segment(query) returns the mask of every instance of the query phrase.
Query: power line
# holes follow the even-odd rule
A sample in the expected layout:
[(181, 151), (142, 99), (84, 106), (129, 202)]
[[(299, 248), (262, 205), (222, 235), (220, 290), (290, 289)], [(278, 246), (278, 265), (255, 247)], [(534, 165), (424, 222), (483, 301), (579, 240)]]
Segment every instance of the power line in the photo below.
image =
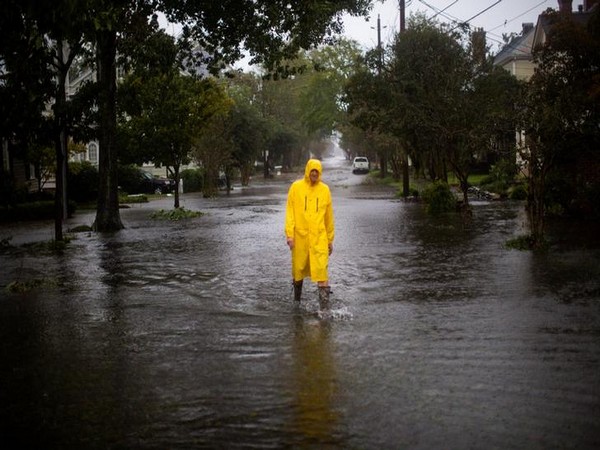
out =
[[(480, 15), (494, 6), (502, 0), (500, 0), (494, 4), (489, 7), (478, 13), (474, 16), (467, 20), (463, 20), (445, 12), (453, 3), (447, 7), (442, 9), (436, 7), (423, 0), (418, 1), (436, 13), (431, 17), (434, 18), (438, 15), (440, 15), (452, 23), (458, 25), (462, 24), (466, 24), (474, 18)], [(505, 20), (502, 24), (487, 31), (492, 31), (513, 21), (534, 10), (548, 1), (549, 0), (544, 0), (520, 14), (509, 20)]]
[[(464, 21), (446, 12), (449, 8), (460, 0), (455, 0), (449, 5), (441, 9), (434, 6), (423, 0), (418, 0), (418, 1), (436, 13), (430, 18), (434, 18), (439, 15), (441, 16), (450, 22), (456, 25), (453, 29), (457, 28), (461, 24), (466, 24), (474, 18), (484, 13), (502, 1), (503, 0), (498, 0), (493, 4), (473, 16), (469, 19)], [(544, 0), (511, 19), (504, 22), (503, 24), (486, 31), (486, 36), (489, 40), (501, 45), (504, 48), (514, 48), (515, 44), (514, 42), (506, 42), (503, 37), (491, 32), (494, 30), (527, 14), (547, 2), (549, 0)], [(524, 49), (531, 49), (531, 46), (520, 42), (520, 47)]]
[[(496, 2), (478, 13), (470, 18), (463, 22), (463, 24), (469, 24), (470, 21), (475, 18), (492, 8), (498, 4), (502, 2), (502, 0), (497, 0)], [(462, 24), (458, 24), (451, 30), (449, 31), (452, 31)]]
[(458, 2), (460, 0), (455, 0), (455, 1), (444, 8), (440, 10), (435, 14), (431, 17), (434, 18), (438, 15), (442, 13)]
[(436, 12), (436, 14), (434, 17), (438, 15), (440, 15), (445, 18), (454, 23), (458, 23), (462, 21), (446, 13), (444, 13), (444, 10), (442, 10), (434, 6), (430, 5), (430, 4), (423, 0), (419, 0), (419, 2)]
[(532, 11), (545, 3), (549, 0), (544, 0), (539, 3), (524, 12), (509, 20), (506, 20), (501, 24), (487, 31), (491, 32), (495, 30), (506, 25), (528, 13)]
[[(469, 20), (464, 21), (445, 12), (448, 7), (440, 9), (430, 4), (424, 0), (420, 0), (418, 1), (436, 13), (433, 17), (440, 15), (452, 23), (458, 26), (461, 24), (467, 23), (475, 17), (488, 10), (500, 2), (497, 2), (469, 19)], [(503, 37), (490, 32), (501, 26), (513, 21), (534, 10), (548, 1), (549, 0), (544, 0), (520, 14), (498, 26), (486, 32), (486, 36), (492, 41), (497, 42), (495, 43), (511, 46), (503, 41)], [(496, 36), (496, 39), (491, 36)]]

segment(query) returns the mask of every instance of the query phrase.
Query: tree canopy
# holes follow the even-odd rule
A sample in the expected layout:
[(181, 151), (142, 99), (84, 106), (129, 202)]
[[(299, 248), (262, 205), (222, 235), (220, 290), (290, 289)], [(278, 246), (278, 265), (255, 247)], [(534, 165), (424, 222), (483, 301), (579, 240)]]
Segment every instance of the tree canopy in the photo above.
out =
[[(331, 40), (342, 28), (341, 13), (365, 14), (371, 6), (372, 0), (348, 0), (301, 2), (291, 2), (276, 0), (236, 0), (187, 2), (178, 0), (146, 0), (133, 3), (123, 0), (102, 0), (39, 2), (9, 0), (2, 18), (3, 42), (0, 51), (3, 69), (2, 97), (19, 96), (17, 81), (28, 84), (21, 92), (33, 93), (34, 86), (39, 86), (39, 97), (26, 110), (29, 117), (38, 117), (47, 97), (57, 97), (43, 86), (55, 78), (48, 68), (51, 63), (47, 58), (49, 45), (59, 44), (57, 48), (62, 49), (65, 44), (72, 50), (83, 45), (94, 50), (96, 77), (97, 136), (100, 144), (99, 169), (99, 192), (95, 228), (100, 231), (114, 231), (123, 227), (119, 216), (117, 166), (119, 157), (116, 138), (116, 115), (117, 59), (126, 70), (128, 62), (144, 57), (148, 66), (161, 65), (162, 52), (139, 54), (135, 51), (139, 46), (129, 44), (135, 39), (145, 39), (144, 30), (148, 24), (156, 21), (156, 14), (163, 13), (169, 20), (182, 24), (183, 31), (178, 42), (180, 59), (190, 72), (201, 75), (209, 71), (215, 74), (240, 58), (244, 51), (249, 52), (253, 63), (261, 63), (269, 71), (280, 77), (295, 72), (292, 66), (282, 66), (279, 62), (317, 44)], [(3, 122), (2, 138), (6, 138), (18, 128), (17, 120)], [(20, 70), (25, 67), (32, 69), (39, 66), (40, 71), (30, 70), (28, 74)], [(66, 69), (72, 58), (68, 55), (62, 66)], [(19, 55), (12, 65), (11, 55)], [(19, 77), (19, 71), (31, 77)], [(60, 106), (54, 113), (64, 110)], [(10, 82), (10, 74), (15, 75)]]
[(474, 53), (468, 44), (470, 36), (460, 31), (447, 30), (444, 25), (421, 16), (413, 16), (406, 31), (398, 35), (381, 68), (377, 60), (354, 76), (347, 90), (350, 113), (354, 124), (377, 138), (380, 156), (387, 159), (394, 165), (398, 165), (402, 154), (409, 155), (417, 172), (436, 180), (447, 180), (448, 171), (453, 172), (460, 181), (465, 205), (468, 205), (467, 191), (468, 187), (467, 179), (476, 159), (497, 150), (499, 142), (514, 130), (513, 115), (514, 96), (517, 92), (515, 80)]
[[(520, 125), (525, 134), (525, 141), (520, 152), (521, 158), (526, 162), (529, 192), (528, 209), (532, 230), (531, 237), (534, 245), (543, 245), (545, 218), (549, 206), (566, 212), (596, 216), (600, 213), (598, 206), (600, 195), (600, 101), (600, 10), (597, 8), (586, 26), (576, 22), (571, 17), (558, 13), (548, 12), (549, 31), (545, 45), (534, 50), (534, 58), (537, 68), (519, 103), (520, 115)], [(553, 181), (554, 189), (548, 187), (549, 180)]]

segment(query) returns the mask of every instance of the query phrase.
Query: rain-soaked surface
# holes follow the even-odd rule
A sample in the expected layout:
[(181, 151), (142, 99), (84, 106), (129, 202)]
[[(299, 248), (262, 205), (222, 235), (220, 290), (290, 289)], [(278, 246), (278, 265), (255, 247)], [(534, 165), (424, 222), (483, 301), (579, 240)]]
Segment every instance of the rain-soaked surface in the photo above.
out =
[[(108, 236), (81, 232), (60, 257), (19, 246), (26, 240), (51, 240), (53, 224), (0, 227), (0, 239), (12, 236), (13, 247), (0, 251), (0, 432), (2, 448), (192, 449), (199, 448), (460, 449), (598, 448), (600, 444), (600, 248), (597, 230), (553, 229), (555, 244), (549, 252), (540, 254), (505, 249), (504, 242), (523, 233), (523, 204), (507, 202), (475, 202), (472, 226), (466, 227), (455, 217), (430, 218), (419, 204), (395, 200), (389, 189), (360, 184), (364, 176), (352, 175), (347, 161), (325, 159), (325, 180), (332, 186), (337, 234), (329, 271), (333, 290), (331, 311), (318, 315), (317, 292), (308, 281), (300, 307), (293, 304), (288, 251), (283, 236), (284, 207), (289, 181), (280, 177), (210, 199), (187, 193), (181, 201), (184, 208), (206, 212), (205, 216), (177, 222), (149, 220), (151, 211), (172, 208), (172, 197), (121, 211), (126, 230)], [(11, 294), (4, 288), (9, 282), (42, 280), (40, 287), (24, 294)], [(93, 213), (75, 216), (67, 225), (91, 224)]]

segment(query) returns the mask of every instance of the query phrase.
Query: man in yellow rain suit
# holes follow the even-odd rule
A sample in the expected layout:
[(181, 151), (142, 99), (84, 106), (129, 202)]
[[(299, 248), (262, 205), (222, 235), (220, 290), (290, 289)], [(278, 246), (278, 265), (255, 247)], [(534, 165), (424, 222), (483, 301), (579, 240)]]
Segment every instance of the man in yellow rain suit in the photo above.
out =
[(334, 219), (331, 195), (329, 187), (321, 180), (322, 174), (322, 166), (320, 161), (316, 159), (310, 159), (306, 165), (304, 177), (292, 183), (288, 192), (285, 225), (285, 232), (287, 243), (292, 253), (292, 271), (295, 301), (300, 301), (304, 277), (310, 276), (311, 280), (317, 283), (319, 291), (319, 300), (321, 308), (327, 307), (330, 290), (328, 280), (328, 265), (329, 255), (333, 252), (334, 229)]

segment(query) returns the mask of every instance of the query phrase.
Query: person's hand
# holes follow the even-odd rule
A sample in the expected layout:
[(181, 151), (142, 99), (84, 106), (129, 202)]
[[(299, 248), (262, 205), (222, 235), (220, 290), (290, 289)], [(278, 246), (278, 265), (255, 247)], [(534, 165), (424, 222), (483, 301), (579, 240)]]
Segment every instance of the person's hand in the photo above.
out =
[(294, 247), (294, 240), (295, 239), (287, 237), (286, 242), (291, 251)]
[(333, 251), (333, 245), (334, 244), (330, 243), (328, 244), (329, 254), (330, 255), (331, 255)]

